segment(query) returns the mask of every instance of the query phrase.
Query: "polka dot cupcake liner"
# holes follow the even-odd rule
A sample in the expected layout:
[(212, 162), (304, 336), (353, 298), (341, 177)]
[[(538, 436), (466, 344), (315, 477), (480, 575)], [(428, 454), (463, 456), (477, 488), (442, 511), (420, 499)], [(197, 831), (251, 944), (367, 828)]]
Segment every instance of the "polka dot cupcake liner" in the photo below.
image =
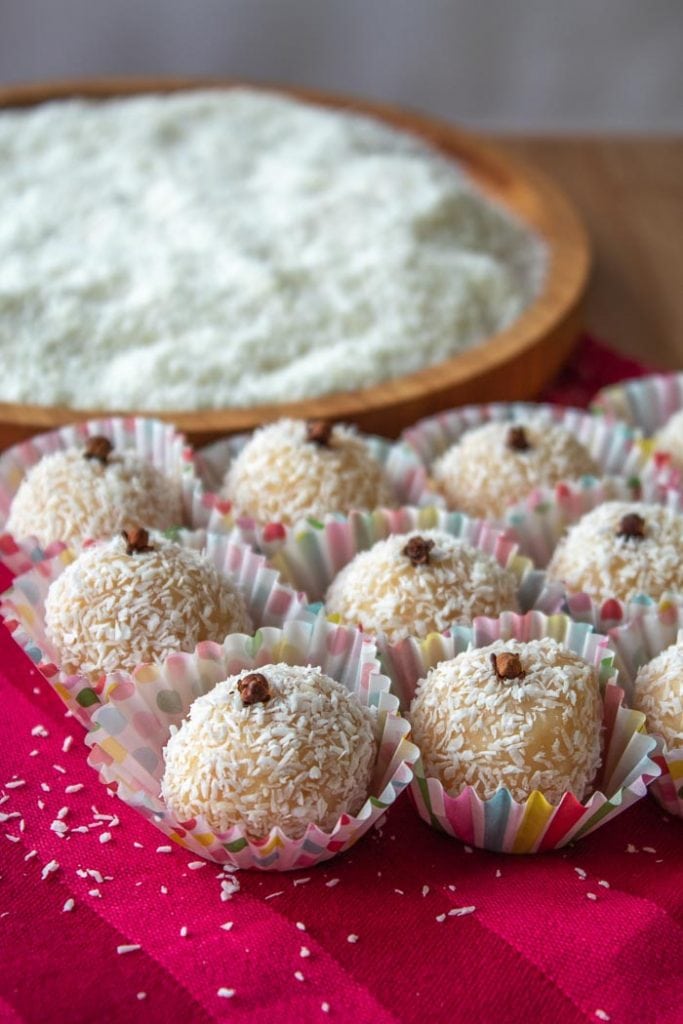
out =
[[(389, 680), (382, 676), (373, 641), (356, 630), (335, 626), (318, 617), (312, 622), (287, 622), (281, 630), (266, 627), (252, 637), (230, 635), (222, 646), (212, 643), (200, 644), (193, 654), (172, 654), (162, 665), (138, 667), (132, 674), (118, 673), (107, 681), (111, 702), (96, 709), (87, 743), (92, 748), (88, 763), (99, 772), (101, 781), (186, 852), (232, 867), (279, 871), (311, 867), (347, 850), (382, 817), (410, 782), (418, 750), (409, 740), (409, 725), (398, 713), (398, 702), (389, 692)], [(329, 833), (310, 823), (301, 839), (291, 839), (276, 827), (264, 839), (251, 839), (239, 825), (222, 834), (213, 831), (202, 816), (192, 821), (178, 821), (159, 796), (164, 764), (163, 750), (174, 726), (180, 725), (194, 699), (234, 673), (282, 662), (292, 665), (314, 665), (343, 684), (365, 704), (377, 708), (379, 745), (368, 797), (356, 815), (343, 814)]]
[[(638, 668), (650, 661), (671, 645), (683, 642), (683, 595), (676, 600), (663, 601), (655, 608), (647, 611), (637, 620), (610, 630), (609, 637), (615, 651), (625, 689), (632, 694)], [(663, 736), (653, 734), (657, 744), (653, 758), (661, 770), (661, 776), (653, 782), (650, 791), (660, 804), (669, 814), (683, 818), (683, 747), (669, 750)]]
[(35, 436), (8, 449), (0, 455), (0, 561), (15, 575), (28, 571), (34, 562), (49, 558), (60, 550), (60, 543), (56, 542), (43, 547), (33, 538), (19, 538), (4, 532), (12, 501), (27, 471), (45, 456), (75, 446), (82, 447), (89, 437), (99, 435), (107, 437), (117, 450), (132, 450), (170, 476), (178, 477), (181, 482), (185, 523), (192, 526), (195, 506), (199, 503), (199, 479), (196, 473), (193, 451), (182, 434), (171, 425), (152, 418), (134, 417), (108, 417), (80, 422), (51, 432)]
[[(61, 670), (59, 655), (45, 632), (45, 602), (50, 585), (77, 556), (77, 551), (64, 546), (52, 557), (34, 563), (31, 570), (15, 578), (13, 584), (0, 599), (0, 615), (15, 641), (24, 651), (77, 719), (88, 728), (95, 708), (108, 700), (107, 677), (103, 674), (96, 683), (81, 675), (71, 675)], [(210, 534), (205, 531), (178, 530), (165, 533), (182, 545), (203, 551), (210, 562), (224, 575), (235, 583), (245, 599), (250, 616), (256, 625), (281, 627), (289, 619), (313, 620), (316, 616), (308, 610), (306, 596), (297, 593), (281, 580), (279, 573), (267, 564), (265, 557), (223, 535)]]
[(604, 742), (602, 764), (591, 796), (581, 802), (570, 792), (566, 792), (557, 804), (550, 803), (541, 792), (533, 791), (524, 802), (516, 801), (503, 786), (490, 799), (482, 800), (471, 786), (466, 787), (456, 796), (449, 796), (438, 779), (426, 777), (421, 757), (416, 761), (410, 794), (417, 812), (427, 824), (467, 844), (498, 852), (522, 854), (543, 852), (560, 848), (603, 826), (646, 794), (648, 784), (660, 774), (660, 768), (650, 756), (656, 742), (644, 732), (645, 716), (623, 706), (623, 690), (618, 685), (607, 638), (594, 633), (588, 625), (575, 623), (565, 615), (546, 616), (533, 612), (523, 616), (507, 613), (496, 619), (476, 619), (472, 629), (454, 630), (449, 636), (431, 636), (413, 651), (413, 689), (432, 667), (472, 647), (484, 647), (499, 639), (529, 640), (552, 637), (598, 668), (603, 693), (604, 705)]
[[(193, 522), (213, 532), (223, 532), (268, 554), (274, 554), (287, 536), (287, 528), (280, 522), (261, 523), (251, 516), (237, 514), (230, 501), (221, 497), (219, 492), (229, 466), (250, 439), (252, 434), (241, 434), (215, 443), (200, 450), (197, 454), (198, 468), (205, 483), (204, 492), (195, 494), (193, 506)], [(411, 446), (402, 442), (393, 442), (379, 436), (360, 434), (371, 454), (381, 465), (398, 505), (426, 505), (434, 502), (435, 494), (429, 489), (426, 468)]]
[[(443, 412), (420, 421), (414, 426), (404, 431), (401, 438), (419, 454), (429, 473), (435, 461), (470, 430), (492, 422), (544, 424), (563, 427), (586, 448), (604, 475), (639, 479), (646, 470), (649, 476), (649, 448), (637, 431), (627, 424), (609, 417), (595, 417), (583, 410), (547, 404), (516, 402), (467, 406)], [(588, 484), (596, 478), (584, 477)], [(441, 498), (440, 503), (445, 505), (445, 499)]]

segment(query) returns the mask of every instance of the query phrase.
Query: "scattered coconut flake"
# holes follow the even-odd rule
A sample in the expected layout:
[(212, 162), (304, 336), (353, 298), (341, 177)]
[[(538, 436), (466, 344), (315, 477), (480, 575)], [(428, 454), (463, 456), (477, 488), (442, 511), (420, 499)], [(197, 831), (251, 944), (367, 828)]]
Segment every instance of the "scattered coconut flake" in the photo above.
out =
[(448, 916), (460, 917), (468, 915), (476, 911), (476, 906), (467, 906), (465, 907), (453, 908), (448, 911)]
[(608, 889), (610, 888), (610, 884), (608, 881), (604, 880), (600, 880), (598, 883), (600, 886)]
[(168, 890), (167, 886), (162, 884), (160, 887), (160, 893), (165, 895), (168, 894)]
[(626, 852), (629, 853), (635, 853), (639, 852), (637, 847), (630, 843), (627, 845)]
[(45, 738), (49, 736), (48, 730), (41, 724), (38, 724), (31, 729), (31, 736)]
[(147, 993), (143, 991), (137, 993), (137, 999), (141, 1001), (147, 998)]
[(468, 854), (472, 854), (473, 852), (473, 848), (465, 844), (464, 848), (464, 852)]
[(47, 793), (51, 792), (51, 788), (47, 783), (43, 782), (41, 782), (40, 786), (43, 791)]
[(220, 928), (223, 930), (230, 931), (233, 927), (233, 921), (227, 921), (220, 925)]
[(299, 921), (300, 922), (296, 922), (296, 928), (301, 931), (307, 931), (306, 927), (304, 923)]
[(608, 1013), (602, 1009), (596, 1009), (593, 1014), (599, 1019), (603, 1021), (610, 1021), (611, 1019)]
[(351, 933), (352, 934), (347, 935), (347, 942), (353, 944), (357, 943), (359, 938), (359, 936), (355, 934)]
[(107, 831), (100, 833), (98, 838), (100, 843), (104, 844), (110, 841), (112, 838), (111, 832)]
[(74, 739), (72, 735), (67, 735), (64, 740), (62, 746), (62, 752), (67, 753), (70, 749), (73, 743)]
[(10, 841), (14, 843), (20, 842), (20, 837), (9, 833), (5, 833), (5, 837)]
[(427, 885), (423, 885), (421, 891), (422, 897), (426, 897), (430, 890), (430, 887)]
[(309, 877), (299, 878), (293, 880), (293, 886), (296, 887), (307, 883), (311, 880), (310, 875)]
[(38, 749), (34, 749), (30, 751), (28, 756), (30, 757), (34, 757), (39, 755), (39, 751)]
[(333, 878), (325, 883), (327, 887), (331, 888), (335, 886), (339, 883), (340, 879), (338, 878)]
[(45, 807), (45, 803), (40, 798), (37, 802), (37, 804), (38, 808), (42, 811)]
[(222, 987), (217, 990), (217, 995), (222, 998), (233, 998), (235, 994), (235, 989), (226, 987)]
[(52, 766), (54, 770), (62, 774), (66, 774), (66, 769), (62, 766), (58, 764), (53, 764)]
[(198, 861), (193, 861), (188, 863), (188, 868), (193, 871), (201, 869), (207, 866), (207, 862), (202, 860)]
[(170, 854), (172, 851), (172, 846), (168, 845), (157, 846), (156, 851), (157, 853), (166, 854)]
[(181, 938), (182, 937), (187, 937), (188, 933), (188, 929), (185, 925), (180, 928), (180, 929), (179, 933)]
[(502, 873), (500, 869), (496, 869), (495, 877), (497, 878), (501, 878), (502, 877)]
[(405, 894), (403, 890), (396, 888), (395, 887), (394, 892), (398, 894), (403, 895)]
[(586, 896), (589, 900), (596, 901), (598, 898), (597, 894), (596, 894), (592, 892), (586, 892)]
[(25, 862), (31, 859), (37, 855), (37, 850), (33, 849), (32, 849), (24, 856), (24, 860)]
[(75, 900), (72, 898), (68, 898), (65, 902), (63, 906), (63, 912), (71, 912), (74, 908), (75, 904)]
[(443, 913), (436, 916), (435, 920), (440, 923), (444, 922), (446, 919), (446, 915), (447, 914)]
[(0, 824), (13, 819), (21, 817), (20, 812), (11, 812), (9, 813), (0, 813)]
[(68, 815), (69, 811), (69, 807), (63, 805), (57, 813), (56, 817), (58, 820), (62, 820)]
[(330, 1004), (327, 1002), (323, 1002), (321, 1005), (321, 1011), (327, 1014), (328, 1013), (330, 1012)]
[(587, 878), (587, 872), (583, 869), (579, 867), (574, 867), (574, 870), (579, 877), (579, 878), (583, 880)]
[(310, 951), (307, 947), (303, 946), (302, 946), (300, 950), (300, 957), (305, 958), (307, 958), (311, 955)]
[(141, 946), (138, 944), (123, 944), (117, 946), (117, 954), (122, 955), (126, 954), (140, 950)]
[(144, 849), (143, 844), (140, 843), (136, 841), (135, 840), (132, 844), (134, 848), (139, 849)]
[(53, 859), (46, 864), (43, 868), (41, 874), (42, 881), (44, 880), (51, 874), (55, 872), (59, 869), (59, 863)]
[(305, 978), (302, 972), (298, 970), (294, 972), (294, 976), (296, 980), (302, 982), (306, 979)]
[(269, 894), (265, 896), (265, 900), (268, 900), (279, 896), (284, 894), (284, 891), (280, 890)]
[(94, 889), (88, 890), (88, 895), (89, 895), (95, 898), (101, 898), (101, 893), (99, 889), (97, 888), (92, 888)]
[(65, 822), (56, 819), (51, 822), (50, 829), (59, 835), (62, 835), (68, 831), (68, 827)]
[(654, 854), (656, 854), (656, 849), (648, 846), (645, 846), (642, 848), (643, 852)]
[(15, 779), (5, 783), (5, 789), (16, 789), (25, 786), (27, 782), (23, 779)]

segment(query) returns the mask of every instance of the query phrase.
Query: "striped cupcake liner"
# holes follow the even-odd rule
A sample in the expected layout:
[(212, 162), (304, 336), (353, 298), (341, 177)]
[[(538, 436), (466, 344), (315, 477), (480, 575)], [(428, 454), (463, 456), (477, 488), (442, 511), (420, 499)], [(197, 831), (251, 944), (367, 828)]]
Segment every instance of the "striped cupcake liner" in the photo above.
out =
[(199, 480), (195, 470), (194, 455), (184, 436), (171, 425), (152, 418), (134, 417), (107, 417), (73, 424), (48, 433), (37, 435), (8, 449), (0, 455), (0, 560), (15, 576), (28, 571), (35, 560), (41, 561), (57, 553), (59, 546), (58, 540), (43, 548), (32, 538), (18, 538), (4, 531), (13, 499), (28, 470), (45, 456), (72, 447), (81, 447), (89, 437), (99, 435), (107, 437), (117, 450), (133, 450), (166, 474), (178, 477), (181, 482), (185, 523), (193, 526), (195, 510), (200, 500), (198, 492)]
[[(0, 599), (0, 615), (15, 641), (23, 650), (77, 719), (87, 728), (97, 707), (108, 700), (107, 677), (103, 674), (96, 683), (82, 675), (71, 675), (61, 670), (58, 652), (45, 633), (45, 603), (50, 585), (77, 556), (77, 551), (63, 546), (52, 558), (35, 561), (31, 570), (15, 578), (13, 584)], [(281, 627), (289, 620), (311, 621), (316, 617), (307, 609), (307, 596), (297, 593), (281, 580), (279, 573), (268, 565), (265, 558), (244, 545), (237, 544), (228, 537), (199, 531), (167, 531), (178, 543), (204, 552), (209, 561), (224, 575), (234, 582), (244, 597), (250, 616), (256, 625)]]
[[(309, 868), (347, 850), (380, 819), (410, 782), (418, 750), (409, 740), (409, 725), (398, 713), (398, 702), (389, 692), (389, 680), (381, 674), (373, 642), (357, 630), (335, 626), (318, 617), (313, 622), (288, 622), (282, 629), (264, 628), (251, 637), (230, 635), (221, 646), (211, 643), (200, 644), (193, 654), (173, 654), (162, 665), (138, 667), (132, 674), (118, 673), (109, 680), (110, 704), (97, 708), (86, 743), (92, 748), (88, 763), (98, 771), (101, 781), (186, 852), (232, 867), (279, 871)], [(239, 825), (224, 833), (214, 832), (203, 817), (181, 822), (168, 810), (159, 794), (164, 765), (163, 751), (172, 729), (186, 717), (193, 700), (232, 674), (281, 662), (293, 665), (314, 665), (343, 684), (365, 704), (377, 708), (379, 745), (368, 798), (356, 815), (342, 814), (329, 834), (310, 822), (302, 838), (291, 839), (276, 827), (264, 839), (251, 839)]]
[(622, 382), (599, 391), (591, 403), (591, 411), (611, 417), (617, 417), (649, 436), (664, 426), (668, 419), (683, 407), (683, 373), (660, 373)]
[(409, 794), (420, 817), (431, 826), (467, 844), (498, 852), (513, 853), (536, 853), (560, 848), (597, 829), (645, 795), (649, 783), (660, 774), (660, 768), (650, 757), (656, 742), (644, 732), (644, 715), (623, 707), (623, 690), (615, 684), (616, 674), (607, 638), (595, 634), (588, 625), (575, 623), (565, 615), (545, 617), (536, 612), (523, 616), (507, 614), (495, 619), (476, 619), (472, 630), (461, 629), (446, 637), (432, 636), (412, 652), (414, 685), (439, 661), (449, 660), (470, 647), (483, 647), (499, 639), (530, 640), (548, 636), (564, 644), (598, 669), (604, 696), (604, 744), (602, 765), (591, 796), (581, 803), (570, 791), (564, 794), (558, 804), (553, 805), (538, 791), (532, 792), (524, 802), (517, 802), (503, 786), (490, 799), (482, 800), (471, 786), (466, 787), (455, 797), (448, 795), (438, 779), (426, 777), (421, 757), (416, 763)]
[[(205, 491), (195, 496), (192, 522), (213, 532), (225, 533), (265, 553), (273, 554), (287, 537), (287, 528), (280, 522), (263, 523), (251, 516), (237, 514), (230, 501), (222, 497), (219, 492), (230, 464), (251, 438), (252, 434), (242, 434), (219, 441), (200, 450), (197, 454), (198, 468), (205, 483)], [(398, 504), (426, 505), (433, 503), (437, 496), (429, 488), (426, 469), (422, 461), (408, 444), (388, 440), (379, 436), (360, 434), (371, 454), (381, 465)]]
[(524, 501), (508, 509), (501, 524), (518, 542), (521, 553), (530, 558), (540, 567), (547, 566), (559, 541), (569, 527), (587, 513), (606, 501), (643, 501), (663, 505), (675, 512), (683, 511), (683, 497), (677, 489), (662, 486), (654, 480), (636, 477), (628, 479), (610, 478), (603, 480), (588, 477), (578, 482), (560, 483), (553, 488), (538, 488)]
[[(467, 406), (440, 413), (422, 420), (402, 433), (401, 439), (414, 449), (429, 470), (437, 459), (461, 439), (467, 431), (491, 422), (519, 423), (532, 421), (538, 423), (564, 427), (587, 449), (605, 475), (629, 478), (641, 476), (648, 465), (649, 447), (635, 430), (627, 424), (611, 418), (593, 416), (583, 410), (547, 404), (514, 402)], [(593, 481), (594, 477), (585, 477), (586, 482)]]
[[(616, 654), (625, 686), (632, 694), (638, 669), (650, 661), (671, 645), (683, 642), (683, 596), (679, 595), (677, 600), (662, 601), (656, 609), (649, 610), (634, 622), (610, 630), (609, 637)], [(650, 791), (664, 809), (672, 815), (683, 818), (683, 748), (669, 750), (662, 736), (654, 735), (657, 743), (654, 759), (661, 769), (661, 776), (653, 782)]]
[[(500, 565), (514, 573), (518, 581), (518, 600), (523, 611), (535, 608), (551, 613), (559, 609), (567, 596), (562, 584), (551, 583), (543, 572), (535, 569), (532, 562), (519, 554), (515, 541), (488, 522), (432, 506), (423, 508), (405, 507), (393, 510), (382, 509), (367, 513), (355, 512), (345, 516), (327, 516), (323, 522), (312, 521), (287, 529), (283, 543), (271, 558), (271, 563), (288, 583), (298, 590), (305, 591), (313, 602), (322, 602), (328, 587), (335, 577), (359, 552), (367, 550), (379, 541), (393, 534), (439, 529), (494, 557)], [(396, 686), (396, 691), (402, 696), (400, 679), (394, 676), (392, 658), (384, 660), (391, 647), (386, 637), (378, 633), (377, 642), (386, 668)]]

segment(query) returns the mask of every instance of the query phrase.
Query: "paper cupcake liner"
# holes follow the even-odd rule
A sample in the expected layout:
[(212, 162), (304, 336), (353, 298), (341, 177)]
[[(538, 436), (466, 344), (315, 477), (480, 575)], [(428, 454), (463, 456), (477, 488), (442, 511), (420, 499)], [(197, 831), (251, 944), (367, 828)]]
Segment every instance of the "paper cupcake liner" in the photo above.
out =
[[(632, 694), (638, 669), (650, 661), (671, 645), (683, 641), (683, 596), (679, 595), (677, 600), (662, 601), (656, 609), (647, 612), (631, 623), (610, 630), (609, 639), (616, 652), (616, 658), (628, 693)], [(653, 782), (650, 791), (664, 809), (672, 815), (683, 818), (683, 748), (669, 750), (662, 736), (655, 735), (657, 746), (653, 758), (661, 769), (661, 776)]]
[[(312, 622), (289, 622), (282, 629), (264, 628), (251, 637), (232, 635), (220, 646), (209, 642), (198, 646), (194, 654), (172, 654), (162, 665), (138, 667), (132, 674), (118, 673), (110, 679), (110, 704), (99, 708), (93, 716), (93, 728), (86, 741), (92, 748), (89, 763), (99, 772), (101, 780), (175, 843), (195, 855), (234, 867), (281, 871), (308, 868), (348, 849), (380, 818), (410, 782), (418, 750), (408, 739), (409, 725), (397, 714), (398, 702), (388, 691), (390, 682), (380, 672), (373, 642), (356, 630), (332, 625), (319, 616)], [(202, 816), (190, 822), (179, 822), (166, 807), (159, 793), (163, 770), (163, 751), (172, 727), (180, 724), (194, 699), (233, 673), (283, 661), (292, 665), (316, 665), (378, 711), (379, 747), (368, 798), (356, 815), (343, 814), (329, 834), (311, 823), (300, 839), (290, 839), (277, 827), (264, 839), (251, 840), (240, 825), (224, 833), (215, 833)]]
[[(592, 411), (610, 416), (618, 415), (648, 436), (660, 430), (673, 414), (683, 409), (683, 372), (653, 375), (621, 383), (598, 392), (592, 404)], [(649, 459), (647, 471), (663, 485), (683, 489), (683, 473), (680, 467), (673, 464), (669, 453), (657, 450), (655, 441), (651, 439), (645, 443)]]
[(564, 644), (599, 669), (604, 701), (604, 747), (602, 763), (593, 794), (581, 803), (568, 791), (555, 806), (536, 790), (523, 802), (515, 801), (507, 789), (501, 788), (489, 800), (482, 800), (471, 786), (465, 787), (457, 797), (448, 796), (438, 778), (426, 778), (421, 758), (416, 762), (410, 792), (413, 803), (421, 818), (432, 826), (468, 844), (498, 852), (515, 853), (535, 853), (559, 848), (595, 830), (645, 795), (648, 783), (660, 774), (660, 768), (649, 756), (656, 742), (644, 732), (644, 716), (623, 706), (623, 691), (614, 681), (616, 677), (607, 638), (596, 634), (586, 624), (577, 624), (564, 615), (545, 617), (538, 613), (523, 615), (506, 614), (496, 619), (478, 619), (471, 630), (460, 629), (448, 637), (431, 636), (414, 653), (415, 683), (439, 662), (453, 657), (470, 646), (483, 647), (499, 639), (530, 640), (549, 636)]
[[(95, 685), (85, 676), (68, 674), (61, 670), (58, 652), (47, 637), (45, 627), (45, 602), (50, 585), (77, 556), (75, 549), (63, 547), (52, 558), (35, 562), (32, 569), (16, 578), (11, 586), (0, 599), (0, 615), (15, 641), (24, 651), (78, 720), (88, 728), (96, 707), (108, 700), (106, 676), (102, 675)], [(234, 543), (230, 538), (201, 531), (176, 530), (166, 532), (181, 545), (204, 551), (210, 562), (224, 575), (234, 582), (244, 597), (250, 616), (257, 627), (268, 626), (282, 627), (289, 619), (311, 621), (316, 617), (308, 610), (306, 595), (298, 594), (280, 579), (279, 573), (268, 565), (265, 558), (246, 546)]]
[(683, 510), (683, 498), (677, 490), (662, 486), (652, 479), (633, 477), (628, 479), (612, 477), (602, 480), (588, 477), (578, 482), (561, 483), (552, 488), (537, 488), (526, 500), (507, 509), (501, 525), (518, 541), (520, 552), (532, 559), (537, 566), (545, 568), (567, 528), (605, 501), (644, 501), (663, 505), (676, 512)]
[(437, 458), (460, 439), (466, 431), (491, 422), (505, 422), (534, 421), (563, 427), (584, 445), (605, 475), (628, 477), (639, 475), (648, 464), (649, 450), (635, 430), (627, 424), (610, 418), (592, 416), (584, 410), (547, 404), (515, 402), (467, 406), (440, 413), (422, 420), (402, 433), (401, 438), (415, 450), (429, 470)]
[(298, 590), (304, 590), (313, 602), (322, 602), (329, 585), (341, 569), (359, 553), (392, 534), (413, 532), (417, 530), (440, 529), (493, 556), (501, 565), (514, 573), (518, 580), (518, 598), (524, 610), (536, 607), (549, 612), (556, 611), (562, 604), (566, 595), (563, 585), (548, 582), (545, 573), (535, 569), (531, 561), (519, 555), (516, 542), (487, 521), (471, 518), (463, 514), (434, 507), (419, 508), (408, 506), (392, 510), (380, 509), (370, 512), (352, 512), (348, 516), (330, 515), (321, 522), (310, 520), (285, 531), (285, 539), (271, 557), (271, 564), (281, 572), (283, 579)]
[[(35, 556), (41, 550), (34, 538), (17, 538), (4, 531), (12, 501), (27, 471), (45, 456), (75, 446), (82, 446), (87, 438), (96, 435), (106, 436), (117, 449), (135, 450), (139, 455), (170, 476), (178, 476), (181, 481), (185, 523), (193, 526), (193, 512), (198, 500), (196, 495), (198, 480), (195, 470), (193, 451), (182, 434), (171, 425), (152, 418), (134, 417), (107, 417), (73, 424), (48, 433), (37, 435), (8, 449), (0, 455), (0, 559), (15, 576), (32, 568), (31, 553)], [(55, 544), (50, 544), (42, 552), (39, 561), (56, 553)]]
[[(286, 529), (281, 522), (261, 523), (252, 516), (236, 514), (230, 501), (221, 497), (219, 492), (226, 473), (231, 462), (251, 438), (252, 434), (242, 434), (219, 441), (200, 450), (197, 454), (198, 468), (206, 485), (204, 492), (195, 498), (193, 523), (214, 532), (223, 532), (266, 553), (273, 553), (285, 539)], [(375, 435), (360, 434), (373, 456), (381, 465), (398, 504), (428, 505), (438, 497), (428, 486), (426, 467), (410, 446), (400, 441), (391, 441)]]

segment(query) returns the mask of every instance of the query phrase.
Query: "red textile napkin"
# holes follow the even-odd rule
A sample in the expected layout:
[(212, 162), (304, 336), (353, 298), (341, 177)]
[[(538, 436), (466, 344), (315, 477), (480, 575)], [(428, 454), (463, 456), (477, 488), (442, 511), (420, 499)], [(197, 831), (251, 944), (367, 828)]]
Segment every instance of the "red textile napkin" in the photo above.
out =
[[(683, 1022), (683, 972), (678, 951), (683, 947), (683, 821), (667, 819), (650, 798), (571, 849), (536, 857), (512, 857), (470, 850), (426, 827), (402, 798), (377, 830), (346, 855), (303, 874), (237, 873), (238, 889), (222, 901), (218, 868), (167, 846), (164, 837), (106, 791), (86, 764), (82, 730), (2, 629), (0, 645), (0, 1021), (244, 1021), (501, 1022)], [(582, 349), (596, 358), (589, 393), (606, 382), (616, 363), (608, 350), (590, 343)], [(583, 385), (573, 381), (573, 401)]]

